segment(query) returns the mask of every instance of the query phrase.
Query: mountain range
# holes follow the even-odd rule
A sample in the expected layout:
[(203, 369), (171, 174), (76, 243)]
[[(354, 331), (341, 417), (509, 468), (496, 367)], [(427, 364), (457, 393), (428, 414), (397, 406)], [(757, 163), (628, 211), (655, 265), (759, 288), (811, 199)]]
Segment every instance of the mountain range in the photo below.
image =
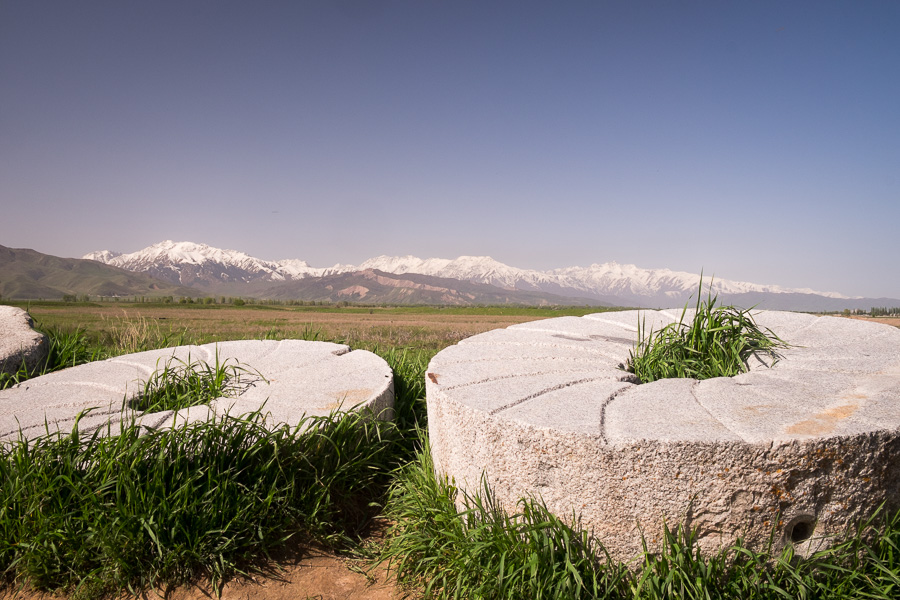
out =
[(30, 249), (17, 249), (0, 246), (0, 297), (14, 299), (59, 299), (66, 295), (113, 296), (196, 296), (203, 295), (196, 290), (146, 275), (92, 261), (58, 257), (41, 253)]
[[(543, 271), (515, 268), (488, 257), (462, 256), (455, 259), (378, 256), (355, 266), (339, 264), (324, 268), (314, 267), (299, 259), (268, 261), (238, 251), (221, 249), (198, 243), (165, 241), (136, 252), (124, 254), (106, 250), (89, 253), (84, 258), (211, 294), (243, 295), (250, 297), (346, 300), (372, 302), (472, 303), (581, 304), (656, 307), (682, 306), (697, 294), (702, 275), (663, 269), (648, 269), (611, 262)], [(874, 306), (900, 306), (899, 299), (850, 297), (835, 293), (734, 281), (706, 276), (705, 283), (710, 283), (722, 302), (770, 309), (820, 311), (851, 309), (868, 309)], [(485, 287), (461, 289), (463, 283)]]
[[(469, 305), (481, 304), (568, 305), (597, 305), (602, 303), (581, 298), (568, 298), (543, 292), (506, 290), (491, 285), (416, 274), (394, 275), (371, 269), (338, 272), (321, 276), (252, 276), (253, 271), (214, 261), (205, 261), (200, 265), (188, 263), (168, 269), (147, 265), (145, 272), (136, 272), (93, 260), (55, 257), (29, 249), (17, 249), (0, 246), (0, 298), (13, 300), (52, 299), (87, 296), (92, 297), (199, 297), (217, 295), (332, 302), (364, 302), (368, 303)], [(182, 276), (196, 285), (191, 288), (176, 282)]]

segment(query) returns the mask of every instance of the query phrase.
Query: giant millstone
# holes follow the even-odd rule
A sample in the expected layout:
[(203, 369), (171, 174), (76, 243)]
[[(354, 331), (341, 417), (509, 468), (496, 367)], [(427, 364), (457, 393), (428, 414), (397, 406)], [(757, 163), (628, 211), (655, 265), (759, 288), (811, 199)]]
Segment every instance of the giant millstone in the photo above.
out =
[(48, 351), (48, 341), (45, 335), (33, 329), (33, 320), (27, 312), (20, 308), (9, 306), (0, 306), (0, 373), (15, 373), (24, 365), (29, 371), (35, 369), (46, 356)]
[(792, 345), (773, 367), (752, 358), (749, 372), (733, 377), (704, 380), (670, 379), (639, 385), (620, 368), (635, 345), (638, 321), (655, 329), (677, 320), (682, 310), (621, 312), (558, 318), (517, 325), (471, 337), (438, 353), (429, 365), (426, 384), (431, 450), (437, 472), (452, 477), (463, 491), (478, 492), (484, 478), (503, 505), (513, 510), (519, 497), (539, 497), (560, 517), (580, 516), (580, 523), (618, 560), (640, 555), (643, 535), (651, 549), (657, 546), (664, 524), (696, 529), (701, 550), (711, 552), (733, 543), (740, 536), (751, 548), (764, 549), (773, 534), (776, 549), (792, 543), (800, 554), (827, 547), (883, 505), (890, 511), (900, 507), (900, 329), (862, 321), (782, 312), (756, 312), (756, 321)]
[[(91, 410), (79, 423), (81, 431), (92, 431), (136, 416), (143, 427), (152, 429), (209, 419), (213, 414), (238, 416), (259, 412), (269, 427), (296, 426), (307, 416), (324, 416), (336, 411), (361, 410), (379, 418), (391, 418), (394, 400), (392, 371), (385, 361), (371, 352), (350, 349), (346, 345), (298, 340), (250, 341), (223, 342), (196, 346), (183, 346), (126, 355), (78, 366), (35, 378), (0, 392), (0, 439), (35, 438), (48, 432), (70, 431), (82, 411)], [(144, 390), (144, 382), (169, 362), (174, 369), (183, 364), (218, 363), (249, 368), (234, 396), (215, 399), (209, 404), (173, 411), (136, 414), (128, 409), (128, 401), (139, 396)]]

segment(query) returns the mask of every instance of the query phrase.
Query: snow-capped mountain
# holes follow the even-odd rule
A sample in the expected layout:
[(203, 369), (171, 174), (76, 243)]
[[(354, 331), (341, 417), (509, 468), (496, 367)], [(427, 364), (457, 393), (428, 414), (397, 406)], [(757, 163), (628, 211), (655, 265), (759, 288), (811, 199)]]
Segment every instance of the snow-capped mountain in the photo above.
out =
[[(124, 254), (107, 251), (92, 252), (83, 257), (134, 271), (141, 272), (179, 284), (207, 286), (224, 283), (279, 282), (370, 270), (393, 274), (410, 273), (491, 285), (508, 290), (533, 291), (635, 306), (680, 306), (697, 292), (702, 277), (698, 274), (661, 269), (648, 269), (611, 262), (582, 267), (569, 267), (546, 271), (514, 268), (487, 257), (463, 256), (453, 259), (380, 256), (366, 260), (358, 266), (337, 264), (332, 267), (318, 268), (298, 259), (275, 261), (262, 260), (238, 251), (218, 249), (204, 244), (165, 241), (136, 252)], [(769, 308), (789, 309), (799, 303), (816, 303), (819, 307), (824, 300), (845, 301), (854, 299), (831, 292), (819, 292), (808, 289), (794, 289), (714, 278), (706, 274), (704, 283), (713, 282), (713, 291), (726, 300)], [(798, 307), (793, 309), (811, 310), (815, 309)]]
[[(664, 269), (644, 269), (631, 265), (621, 265), (615, 262), (595, 264), (588, 267), (568, 267), (550, 271), (560, 285), (586, 291), (603, 290), (608, 294), (620, 296), (645, 297), (662, 295), (675, 298), (696, 292), (701, 282), (701, 275)], [(799, 289), (784, 288), (776, 285), (763, 285), (717, 278), (706, 275), (703, 279), (707, 283), (711, 283), (714, 292), (725, 295), (756, 293), (791, 294), (812, 294), (832, 298), (845, 299), (849, 297), (833, 292), (820, 292), (805, 288)]]
[(107, 250), (92, 252), (81, 258), (91, 260), (107, 264), (111, 264), (112, 260), (121, 255), (121, 253), (113, 252)]
[(520, 269), (506, 265), (488, 257), (462, 256), (452, 260), (433, 258), (424, 260), (412, 256), (398, 257), (380, 256), (363, 262), (358, 268), (362, 269), (375, 269), (394, 274), (413, 273), (488, 284), (507, 289), (519, 289), (540, 290), (542, 285), (552, 286), (554, 279), (539, 271)]
[(332, 268), (314, 268), (304, 261), (295, 259), (280, 261), (268, 261), (256, 258), (239, 251), (221, 249), (191, 242), (175, 242), (167, 240), (132, 253), (123, 254), (105, 250), (86, 254), (83, 258), (105, 263), (132, 271), (145, 273), (164, 280), (184, 285), (208, 285), (218, 283), (248, 283), (256, 281), (281, 281), (312, 276), (318, 277), (339, 272), (352, 271), (356, 268), (337, 265)]
[(189, 242), (179, 242), (165, 241), (133, 253), (121, 254), (104, 251), (87, 254), (84, 258), (95, 260), (132, 271), (144, 273), (170, 282), (184, 285), (209, 284), (216, 282), (248, 282), (260, 279), (269, 279), (274, 280), (279, 277), (274, 266), (266, 261), (262, 261), (240, 252), (215, 248), (206, 245)]
[[(679, 306), (698, 292), (702, 275), (665, 269), (645, 269), (632, 265), (621, 265), (615, 262), (596, 264), (586, 267), (569, 267), (547, 271), (520, 269), (503, 264), (489, 257), (462, 256), (454, 260), (432, 259), (423, 260), (412, 256), (400, 257), (381, 256), (364, 262), (360, 267), (370, 268), (396, 274), (413, 273), (491, 284), (500, 288), (547, 292), (570, 296), (585, 297), (641, 306)], [(819, 292), (809, 289), (791, 289), (773, 285), (763, 285), (716, 278), (708, 276), (703, 277), (705, 291), (708, 284), (712, 284), (712, 290), (725, 298), (739, 296), (753, 304), (763, 300), (760, 295), (780, 294), (785, 295), (811, 295), (835, 299), (849, 299), (835, 292)]]

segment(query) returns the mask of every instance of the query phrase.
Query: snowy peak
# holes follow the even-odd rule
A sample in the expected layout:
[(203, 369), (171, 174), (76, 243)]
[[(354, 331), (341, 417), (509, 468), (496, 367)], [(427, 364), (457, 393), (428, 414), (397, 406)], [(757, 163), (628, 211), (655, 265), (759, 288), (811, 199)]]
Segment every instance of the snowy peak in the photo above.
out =
[(284, 277), (291, 279), (297, 278), (301, 278), (315, 274), (319, 270), (312, 267), (305, 261), (297, 259), (288, 259), (286, 260), (277, 261), (276, 266), (277, 271)]
[(543, 281), (550, 282), (544, 273), (511, 267), (486, 256), (461, 256), (453, 260), (436, 258), (422, 259), (408, 255), (401, 257), (380, 256), (363, 262), (358, 269), (375, 269), (394, 274), (412, 273), (488, 284), (507, 289), (537, 289), (534, 282)]
[(448, 264), (442, 271), (441, 276), (486, 283), (509, 289), (523, 288), (528, 289), (540, 289), (540, 283), (553, 283), (545, 274), (537, 271), (520, 269), (506, 265), (489, 257), (461, 256)]
[(763, 285), (718, 278), (709, 274), (703, 275), (667, 269), (644, 269), (631, 264), (621, 265), (614, 262), (599, 264), (593, 264), (589, 267), (568, 267), (550, 271), (562, 285), (583, 289), (604, 288), (616, 294), (626, 293), (641, 296), (652, 296), (661, 294), (671, 297), (679, 297), (696, 293), (703, 279), (704, 293), (710, 285), (713, 293), (726, 295), (760, 293), (787, 294), (811, 294), (840, 299), (848, 297), (832, 292), (820, 292), (805, 288), (786, 288), (775, 285)]
[(352, 272), (359, 269), (351, 265), (343, 265), (337, 264), (333, 267), (319, 268), (310, 266), (306, 261), (297, 259), (288, 259), (275, 262), (277, 273), (285, 279), (301, 279), (307, 277), (319, 277), (348, 272)]
[[(380, 256), (366, 260), (358, 266), (337, 264), (332, 267), (317, 268), (300, 259), (265, 261), (234, 250), (223, 250), (203, 244), (167, 240), (130, 254), (121, 254), (104, 250), (87, 254), (84, 258), (155, 276), (178, 284), (208, 286), (220, 283), (277, 282), (373, 270), (391, 274), (417, 274), (487, 284), (509, 290), (536, 291), (606, 301), (635, 306), (680, 306), (699, 290), (702, 275), (665, 269), (643, 269), (632, 264), (598, 263), (585, 267), (568, 267), (546, 271), (520, 269), (501, 263), (488, 256), (461, 256), (455, 259), (430, 258), (425, 260), (414, 256)], [(725, 297), (737, 296), (753, 304), (778, 296), (785, 297), (797, 294), (823, 298), (848, 299), (840, 294), (818, 292), (808, 289), (794, 289), (721, 279), (706, 273), (703, 277), (704, 288), (711, 283), (713, 292)]]
[(111, 261), (113, 259), (120, 255), (121, 253), (112, 252), (108, 250), (102, 250), (89, 253), (83, 256), (82, 259), (91, 260), (103, 263), (109, 264)]
[(377, 257), (366, 260), (358, 266), (358, 270), (364, 270), (371, 269), (394, 274), (403, 273), (412, 273), (433, 274), (430, 272), (439, 270), (450, 261), (442, 259), (431, 259), (425, 260), (409, 255), (398, 257), (394, 257), (382, 255)]
[(161, 263), (201, 265), (207, 263), (218, 263), (235, 266), (246, 269), (269, 269), (271, 263), (257, 259), (239, 251), (218, 249), (207, 245), (190, 242), (174, 242), (168, 240), (151, 246), (133, 254), (121, 255), (116, 259), (123, 260)]
[(204, 244), (166, 240), (136, 252), (126, 254), (102, 253), (90, 253), (84, 257), (132, 271), (141, 272), (175, 283), (186, 285), (208, 285), (218, 282), (248, 282), (260, 279), (280, 280), (284, 278), (277, 270), (277, 265), (250, 256), (242, 252), (215, 248)]
[(257, 281), (280, 281), (316, 277), (355, 270), (355, 267), (338, 265), (330, 268), (313, 268), (305, 261), (297, 259), (270, 261), (256, 258), (240, 251), (219, 249), (206, 244), (190, 242), (177, 242), (166, 240), (135, 252), (124, 254), (107, 251), (93, 252), (82, 257), (133, 271), (142, 272), (176, 283), (187, 285), (211, 285), (217, 283), (247, 283)]
[(209, 262), (220, 262), (224, 264), (253, 264), (262, 262), (242, 252), (218, 249), (207, 245), (190, 242), (175, 242), (167, 240), (148, 247), (136, 252), (125, 254), (106, 251), (88, 254), (83, 257), (113, 264), (117, 263), (128, 264), (188, 264), (199, 265)]

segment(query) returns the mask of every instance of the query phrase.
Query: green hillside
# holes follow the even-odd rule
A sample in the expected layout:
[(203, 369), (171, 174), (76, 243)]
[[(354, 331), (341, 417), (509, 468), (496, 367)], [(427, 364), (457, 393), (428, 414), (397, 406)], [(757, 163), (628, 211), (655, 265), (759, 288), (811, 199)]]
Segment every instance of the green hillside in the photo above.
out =
[(202, 296), (202, 292), (90, 260), (62, 258), (40, 253), (30, 249), (16, 249), (0, 246), (0, 297), (11, 299), (59, 299), (66, 295), (115, 296)]

